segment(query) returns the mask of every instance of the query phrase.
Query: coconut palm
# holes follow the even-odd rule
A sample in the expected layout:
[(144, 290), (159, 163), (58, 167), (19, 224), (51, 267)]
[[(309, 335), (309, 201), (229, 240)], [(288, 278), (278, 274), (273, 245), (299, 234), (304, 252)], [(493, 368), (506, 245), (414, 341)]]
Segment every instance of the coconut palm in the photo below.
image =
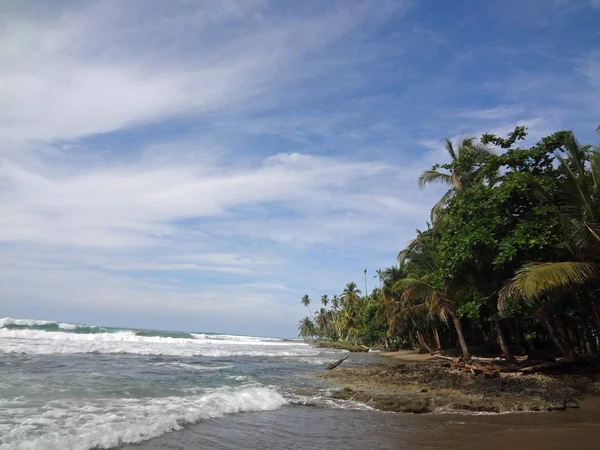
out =
[(361, 292), (358, 288), (355, 282), (349, 282), (344, 289), (341, 296), (343, 302), (346, 307), (351, 307), (354, 305), (356, 305), (361, 294)]
[(438, 170), (439, 166), (435, 166), (430, 170), (424, 171), (417, 181), (420, 188), (424, 188), (427, 184), (436, 183), (442, 183), (449, 186), (449, 189), (436, 204), (431, 211), (431, 218), (433, 222), (439, 219), (448, 200), (465, 187), (474, 184), (477, 178), (477, 167), (475, 163), (480, 157), (490, 153), (490, 150), (484, 146), (476, 142), (475, 137), (468, 137), (459, 142), (456, 149), (451, 140), (446, 138), (444, 147), (448, 153), (451, 159), (449, 166), (448, 172), (442, 172)]
[(311, 317), (314, 321), (314, 317), (310, 309), (311, 300), (309, 296), (306, 293), (301, 299), (301, 304), (305, 306), (308, 310)]
[(315, 323), (318, 328), (320, 336), (325, 336), (329, 334), (330, 320), (329, 312), (325, 308), (321, 308), (316, 314)]
[(305, 318), (299, 321), (298, 327), (299, 335), (303, 337), (304, 338), (313, 337), (315, 334), (315, 326), (313, 322), (309, 317), (305, 317)]
[[(550, 311), (560, 304), (561, 294), (569, 293), (568, 297), (572, 298), (586, 285), (592, 285), (600, 280), (600, 151), (581, 147), (571, 132), (564, 134), (564, 154), (556, 154), (564, 175), (563, 189), (554, 197), (542, 187), (535, 178), (529, 177), (530, 182), (543, 199), (549, 204), (558, 204), (557, 212), (560, 219), (566, 261), (545, 261), (526, 264), (519, 269), (511, 279), (506, 282), (500, 292), (497, 308), (503, 309), (508, 298), (521, 298), (534, 307), (536, 317), (547, 329), (552, 339), (563, 355), (571, 360), (574, 356), (574, 349), (565, 324), (566, 318), (560, 306), (554, 314)], [(590, 311), (596, 322), (596, 332), (600, 334), (600, 307), (593, 289), (589, 289), (586, 309)]]
[(334, 295), (331, 302), (332, 308), (335, 312), (336, 311), (340, 308), (340, 300), (338, 296), (336, 295)]
[[(600, 278), (600, 150), (585, 150), (578, 143), (570, 132), (565, 143), (566, 156), (556, 155), (566, 175), (566, 188), (558, 210), (561, 215), (567, 250), (573, 258), (569, 261), (532, 263), (523, 266), (504, 287), (501, 293), (500, 301), (516, 295), (529, 299), (535, 299), (545, 293), (587, 283)], [(535, 185), (539, 193), (552, 203), (552, 197), (532, 178), (531, 183)]]
[[(452, 299), (453, 290), (451, 286), (447, 284), (440, 288), (436, 287), (431, 281), (431, 277), (426, 275), (419, 278), (406, 277), (395, 284), (394, 288), (400, 295), (401, 300), (406, 303), (412, 303), (414, 309), (418, 309), (425, 308), (429, 315), (433, 316), (437, 315), (445, 322), (451, 321), (455, 328), (465, 361), (470, 359), (470, 353), (467, 346), (461, 322), (456, 309), (456, 304)], [(405, 306), (404, 310), (410, 309)]]
[(446, 323), (451, 321), (457, 333), (464, 359), (469, 361), (470, 355), (463, 332), (461, 320), (457, 312), (457, 304), (456, 299), (465, 296), (468, 289), (468, 283), (460, 280), (441, 282), (437, 275), (438, 268), (434, 256), (435, 249), (431, 237), (432, 229), (424, 232), (418, 232), (418, 236), (397, 256), (405, 276), (394, 282), (391, 288), (405, 311), (427, 311), (430, 317), (438, 316)]
[(327, 295), (328, 294), (324, 294), (321, 298), (321, 304), (326, 308), (329, 303), (329, 299)]

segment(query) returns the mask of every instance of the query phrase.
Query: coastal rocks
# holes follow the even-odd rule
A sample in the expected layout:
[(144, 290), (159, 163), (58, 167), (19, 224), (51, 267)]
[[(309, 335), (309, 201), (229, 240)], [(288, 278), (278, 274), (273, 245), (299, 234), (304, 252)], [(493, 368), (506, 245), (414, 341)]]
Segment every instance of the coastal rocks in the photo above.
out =
[(332, 373), (317, 375), (329, 379), (344, 388), (332, 394), (332, 398), (362, 402), (381, 411), (424, 413), (438, 411), (501, 412), (536, 411), (551, 411), (577, 407), (583, 394), (597, 390), (597, 385), (588, 379), (581, 379), (573, 377), (566, 379), (537, 375), (504, 374), (498, 378), (475, 377), (467, 373), (454, 370), (446, 363), (433, 363), (429, 364), (404, 364), (396, 366), (367, 366), (359, 368), (344, 368)]
[(349, 388), (345, 388), (332, 394), (332, 398), (337, 399), (358, 401), (366, 404), (372, 407), (383, 411), (400, 412), (421, 413), (430, 412), (430, 402), (425, 398), (418, 398), (405, 395), (393, 394), (375, 394), (367, 392), (361, 392), (355, 391)]

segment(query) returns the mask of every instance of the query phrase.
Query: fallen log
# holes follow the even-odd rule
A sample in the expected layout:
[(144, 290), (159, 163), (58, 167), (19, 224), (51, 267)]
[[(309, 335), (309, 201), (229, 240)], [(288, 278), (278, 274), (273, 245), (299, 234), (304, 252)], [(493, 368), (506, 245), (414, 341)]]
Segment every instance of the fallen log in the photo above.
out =
[[(506, 360), (503, 358), (498, 357), (494, 358), (480, 357), (472, 356), (471, 359), (472, 361), (487, 362), (502, 362)], [(439, 358), (449, 360), (451, 361), (462, 360), (462, 357), (456, 357), (446, 356), (438, 354), (434, 354), (433, 356)]]
[(494, 358), (484, 357), (479, 357), (473, 356), (472, 355), (471, 360), (475, 361), (488, 362), (496, 362), (505, 361), (505, 359), (503, 358), (498, 357)]
[(329, 365), (326, 369), (327, 370), (332, 370), (339, 366), (340, 364), (348, 358), (348, 356), (345, 356), (345, 357)]
[(539, 364), (519, 369), (518, 372), (528, 373), (532, 373), (540, 371), (547, 369), (558, 368), (558, 367), (571, 365), (574, 363), (571, 361), (554, 361), (556, 362), (551, 362)]

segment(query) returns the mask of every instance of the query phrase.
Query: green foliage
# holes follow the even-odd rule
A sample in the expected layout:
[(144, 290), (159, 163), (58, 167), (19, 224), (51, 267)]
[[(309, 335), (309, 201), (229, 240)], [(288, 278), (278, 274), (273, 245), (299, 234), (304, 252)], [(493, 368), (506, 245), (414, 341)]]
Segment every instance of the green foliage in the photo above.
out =
[[(526, 127), (518, 127), (505, 138), (485, 133), (478, 142), (472, 137), (456, 143), (445, 141), (450, 162), (437, 164), (422, 174), (418, 181), (420, 188), (435, 182), (445, 183), (449, 189), (432, 209), (432, 223), (398, 254), (398, 264), (377, 272), (382, 286), (364, 298), (354, 282), (348, 283), (339, 297), (323, 297), (321, 311), (316, 314), (314, 335), (369, 345), (393, 343), (429, 349), (445, 345), (461, 345), (464, 358), (469, 358), (468, 345), (480, 348), (496, 348), (509, 358), (510, 350), (543, 347), (573, 358), (575, 353), (600, 353), (600, 150), (596, 147), (579, 145), (570, 131), (557, 131), (528, 148), (517, 147), (527, 134)], [(304, 324), (302, 331), (310, 332), (310, 325)], [(311, 300), (306, 296), (302, 303), (308, 306)], [(495, 146), (497, 151), (490, 151), (489, 145)]]

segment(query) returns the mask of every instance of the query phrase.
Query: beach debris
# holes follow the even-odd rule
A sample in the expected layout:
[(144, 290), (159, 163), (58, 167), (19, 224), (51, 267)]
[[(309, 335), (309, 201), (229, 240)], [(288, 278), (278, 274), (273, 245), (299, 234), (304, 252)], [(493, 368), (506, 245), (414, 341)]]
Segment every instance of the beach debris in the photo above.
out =
[(348, 356), (345, 356), (345, 357), (329, 365), (326, 369), (327, 370), (332, 370), (339, 366), (340, 364), (348, 358)]

